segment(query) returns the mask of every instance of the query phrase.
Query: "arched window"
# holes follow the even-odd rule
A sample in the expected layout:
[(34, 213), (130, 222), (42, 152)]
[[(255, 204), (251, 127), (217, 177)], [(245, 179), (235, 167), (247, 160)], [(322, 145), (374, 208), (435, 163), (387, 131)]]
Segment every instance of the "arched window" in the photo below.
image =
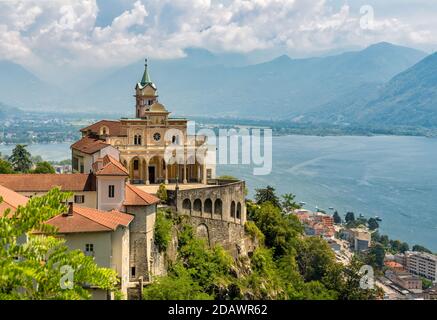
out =
[(236, 217), (237, 219), (241, 219), (241, 204), (239, 201), (237, 205)]
[(100, 135), (107, 135), (109, 134), (109, 130), (106, 126), (102, 126), (100, 129)]
[(212, 203), (211, 199), (206, 199), (204, 203), (204, 212), (207, 213), (212, 214)]
[(200, 214), (202, 211), (202, 203), (200, 199), (196, 199), (194, 202), (193, 207), (193, 211), (196, 213)]
[(236, 202), (232, 201), (230, 210), (231, 210), (230, 214), (231, 218), (235, 218), (235, 203)]
[(220, 199), (216, 199), (214, 205), (214, 214), (221, 215), (222, 213), (222, 200)]
[(135, 135), (134, 138), (134, 145), (141, 145), (142, 136), (140, 135)]
[(191, 214), (191, 203), (190, 199), (186, 198), (188, 199), (184, 199), (182, 206), (183, 208), (183, 212), (186, 213)]

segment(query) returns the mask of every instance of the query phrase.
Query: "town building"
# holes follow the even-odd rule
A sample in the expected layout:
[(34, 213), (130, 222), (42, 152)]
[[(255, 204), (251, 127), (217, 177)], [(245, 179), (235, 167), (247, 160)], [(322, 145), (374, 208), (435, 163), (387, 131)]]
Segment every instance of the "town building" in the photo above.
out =
[(346, 240), (349, 241), (351, 248), (352, 248), (356, 251), (363, 251), (368, 250), (371, 245), (371, 235), (370, 231), (364, 228), (346, 228), (341, 231), (341, 237)]
[(423, 252), (407, 251), (405, 254), (405, 267), (408, 271), (412, 273), (426, 278), (434, 282), (437, 282), (437, 255), (432, 254)]
[(403, 269), (390, 268), (385, 272), (385, 276), (394, 283), (403, 288), (413, 293), (417, 294), (422, 292), (422, 281), (420, 277), (411, 274), (407, 271)]
[[(126, 298), (130, 280), (129, 275), (129, 226), (135, 216), (114, 210), (107, 212), (95, 209), (76, 206), (70, 203), (68, 211), (52, 218), (46, 223), (57, 228), (57, 235), (64, 238), (69, 249), (74, 250), (76, 249), (84, 251), (85, 255), (92, 256), (98, 266), (112, 269), (116, 271), (120, 280), (120, 291)], [(99, 288), (89, 288), (92, 294), (92, 298), (96, 300), (104, 300), (108, 298), (112, 298), (109, 293)]]
[[(118, 151), (114, 148), (113, 157), (107, 153), (103, 158), (99, 158), (92, 164), (90, 174), (0, 174), (0, 185), (4, 189), (14, 190), (18, 196), (8, 198), (17, 199), (23, 202), (30, 197), (43, 195), (53, 188), (58, 186), (62, 191), (73, 193), (68, 201), (74, 210), (70, 210), (71, 215), (60, 216), (49, 223), (61, 223), (59, 233), (67, 239), (67, 244), (72, 249), (80, 249), (87, 253), (92, 246), (99, 266), (112, 268), (117, 271), (121, 279), (121, 289), (125, 294), (130, 281), (135, 282), (140, 276), (147, 280), (150, 276), (150, 264), (153, 241), (153, 231), (157, 207), (160, 199), (128, 183), (128, 171), (118, 160)], [(97, 224), (112, 218), (116, 220), (116, 216), (131, 217), (129, 224), (121, 225), (123, 233), (116, 226), (104, 225), (96, 229)], [(104, 294), (98, 291), (93, 298), (103, 298)], [(99, 233), (105, 230), (107, 234)]]
[(423, 292), (424, 294), (424, 299), (427, 300), (437, 300), (437, 285), (436, 285), (432, 287), (424, 290)]
[(297, 209), (293, 212), (299, 220), (304, 226), (305, 234), (309, 236), (320, 236), (328, 239), (332, 239), (335, 234), (333, 219), (330, 215), (320, 212), (312, 212), (308, 210), (302, 209)]

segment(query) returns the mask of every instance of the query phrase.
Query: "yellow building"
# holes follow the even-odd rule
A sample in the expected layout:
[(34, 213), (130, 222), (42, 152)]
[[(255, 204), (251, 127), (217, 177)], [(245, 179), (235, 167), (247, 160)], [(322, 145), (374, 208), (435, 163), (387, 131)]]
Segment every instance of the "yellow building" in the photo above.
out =
[[(158, 100), (157, 86), (151, 81), (148, 71), (146, 59), (145, 69), (141, 81), (136, 84), (135, 91), (136, 106), (135, 111), (135, 118), (123, 118), (117, 121), (103, 120), (82, 129), (82, 139), (72, 145), (73, 171), (78, 172), (86, 172), (88, 163), (93, 163), (96, 152), (106, 150), (108, 146), (114, 146), (120, 153), (120, 161), (128, 169), (131, 182), (141, 184), (178, 183), (201, 183), (206, 184), (208, 179), (214, 178), (216, 168), (212, 165), (207, 165), (204, 159), (206, 140), (204, 136), (190, 136), (187, 131), (187, 119), (170, 117), (170, 112)], [(170, 148), (174, 152), (169, 154)], [(203, 155), (199, 161), (199, 154)]]

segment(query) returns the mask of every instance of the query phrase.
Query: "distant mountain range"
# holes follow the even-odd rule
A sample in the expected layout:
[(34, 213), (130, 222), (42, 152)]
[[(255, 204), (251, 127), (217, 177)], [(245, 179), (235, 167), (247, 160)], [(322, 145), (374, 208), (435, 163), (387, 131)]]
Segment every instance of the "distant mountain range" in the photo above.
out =
[(414, 126), (418, 124), (425, 127), (437, 127), (437, 53), (434, 53), (407, 70), (399, 74), (393, 78), (384, 86), (379, 90), (379, 94), (377, 98), (367, 103), (365, 107), (357, 115), (356, 122), (367, 122), (382, 125), (387, 123), (394, 125)]
[[(264, 63), (251, 65), (242, 55), (217, 56), (203, 49), (189, 49), (185, 58), (170, 60), (156, 60), (149, 63), (151, 77), (158, 87), (161, 102), (176, 115), (281, 120), (299, 123), (360, 124), (427, 126), (437, 126), (437, 114), (433, 109), (437, 102), (437, 57), (414, 49), (380, 42), (360, 51), (319, 58), (293, 59), (285, 55)], [(133, 96), (135, 83), (140, 80), (144, 66), (143, 60), (103, 76), (98, 81), (77, 93), (67, 94), (46, 84), (20, 66), (0, 62), (0, 101), (11, 105), (27, 108), (56, 106), (91, 112), (113, 112), (132, 115), (134, 102)], [(32, 98), (21, 93), (28, 90), (32, 93)], [(6, 69), (7, 75), (2, 71)]]

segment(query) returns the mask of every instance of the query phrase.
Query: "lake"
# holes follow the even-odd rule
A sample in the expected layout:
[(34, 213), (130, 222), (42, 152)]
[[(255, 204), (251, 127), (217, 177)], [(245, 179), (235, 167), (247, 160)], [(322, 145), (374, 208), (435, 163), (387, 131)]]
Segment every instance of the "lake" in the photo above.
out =
[[(218, 175), (226, 174), (236, 176), (246, 180), (252, 197), (255, 189), (270, 184), (281, 194), (290, 192), (296, 194), (297, 200), (306, 202), (308, 210), (317, 207), (332, 213), (328, 208), (332, 207), (344, 216), (347, 211), (354, 211), (356, 216), (362, 214), (367, 217), (378, 216), (382, 219), (380, 232), (388, 234), (390, 238), (403, 240), (411, 244), (422, 244), (437, 252), (437, 207), (435, 203), (437, 196), (437, 139), (421, 137), (379, 136), (370, 137), (342, 136), (327, 137), (305, 136), (282, 136), (273, 138), (273, 169), (271, 174), (264, 176), (254, 176), (250, 165), (221, 165), (217, 167)], [(70, 157), (69, 143), (63, 144), (31, 145), (27, 148), (32, 154), (39, 155), (48, 160), (62, 160)], [(11, 146), (0, 145), (0, 152), (10, 154)]]

